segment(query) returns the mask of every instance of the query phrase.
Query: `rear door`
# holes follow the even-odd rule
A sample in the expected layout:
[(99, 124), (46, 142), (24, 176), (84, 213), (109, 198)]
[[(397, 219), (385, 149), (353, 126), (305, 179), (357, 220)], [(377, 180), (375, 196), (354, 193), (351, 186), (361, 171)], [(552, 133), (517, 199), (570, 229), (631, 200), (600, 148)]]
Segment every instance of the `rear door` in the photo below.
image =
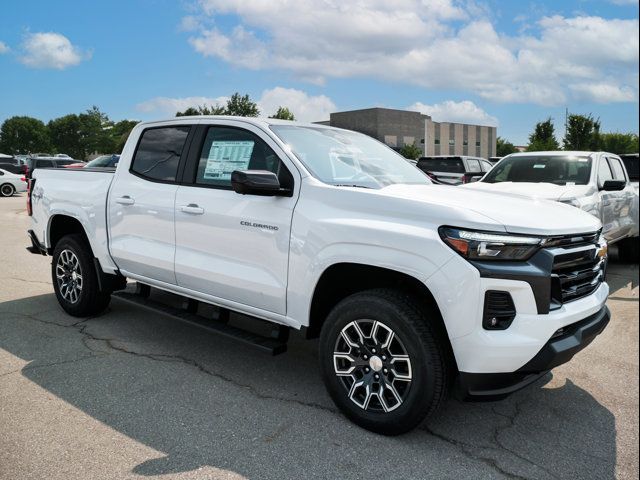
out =
[(174, 260), (175, 248), (174, 203), (180, 175), (185, 160), (192, 126), (185, 125), (169, 125), (147, 128), (142, 132), (128, 170), (117, 170), (108, 199), (110, 235), (110, 252), (116, 264), (124, 272), (175, 285)]
[[(201, 125), (194, 139), (185, 173), (182, 186), (178, 188), (175, 205), (176, 231), (175, 269), (177, 282), (179, 286), (234, 303), (284, 315), (286, 311), (287, 274), (291, 221), (299, 187), (299, 173), (274, 141), (256, 126), (240, 123), (213, 125)], [(268, 170), (277, 174), (281, 185), (292, 188), (294, 193), (292, 197), (241, 195), (232, 191), (230, 179), (232, 170)]]

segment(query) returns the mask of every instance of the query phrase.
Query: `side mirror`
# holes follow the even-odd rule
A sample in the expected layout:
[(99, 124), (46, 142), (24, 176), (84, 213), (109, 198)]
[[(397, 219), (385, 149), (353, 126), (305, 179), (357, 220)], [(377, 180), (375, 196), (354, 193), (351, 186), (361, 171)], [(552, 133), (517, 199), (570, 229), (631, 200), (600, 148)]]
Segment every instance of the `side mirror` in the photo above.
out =
[(262, 170), (251, 170), (237, 171), (232, 171), (231, 180), (231, 184), (233, 189), (236, 193), (243, 194), (266, 196), (291, 196), (292, 192), (288, 189), (281, 188), (280, 183), (276, 174), (270, 171)]
[(619, 191), (623, 190), (626, 186), (626, 181), (622, 180), (608, 180), (606, 181), (605, 181), (600, 190), (605, 191)]

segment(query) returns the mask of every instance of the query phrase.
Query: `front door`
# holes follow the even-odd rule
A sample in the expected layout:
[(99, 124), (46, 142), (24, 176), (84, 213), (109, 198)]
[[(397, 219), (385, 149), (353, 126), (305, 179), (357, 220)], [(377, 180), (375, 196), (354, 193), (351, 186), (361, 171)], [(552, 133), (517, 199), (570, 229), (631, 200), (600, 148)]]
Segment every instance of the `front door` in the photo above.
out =
[(181, 157), (186, 156), (186, 143), (191, 126), (150, 127), (143, 132), (129, 168), (118, 169), (109, 196), (109, 215), (110, 237), (109, 242), (110, 252), (117, 266), (126, 273), (130, 273), (166, 283), (175, 284), (174, 262), (175, 246), (175, 234), (174, 215), (178, 173)]
[(231, 189), (231, 172), (235, 170), (269, 170), (277, 174), (282, 185), (293, 188), (295, 168), (288, 161), (283, 161), (275, 152), (286, 158), (275, 143), (255, 127), (246, 125), (242, 128), (225, 125), (200, 126), (199, 134), (194, 137), (194, 145), (199, 141), (202, 147), (196, 149), (197, 155), (190, 155), (185, 172), (184, 184), (178, 188), (175, 201), (176, 239), (175, 269), (177, 284), (182, 287), (240, 304), (279, 314), (286, 315), (286, 294), (290, 231), (292, 217), (297, 195), (297, 188), (293, 197), (241, 195)]

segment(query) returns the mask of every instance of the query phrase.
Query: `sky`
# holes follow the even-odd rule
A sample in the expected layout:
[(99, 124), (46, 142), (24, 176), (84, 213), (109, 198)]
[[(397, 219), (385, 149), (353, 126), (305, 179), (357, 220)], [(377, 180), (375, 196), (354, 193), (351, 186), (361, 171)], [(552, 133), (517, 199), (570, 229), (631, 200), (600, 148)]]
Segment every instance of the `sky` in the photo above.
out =
[(639, 60), (638, 0), (108, 0), (88, 2), (84, 0), (1, 0), (0, 5), (0, 121), (15, 115), (30, 115), (46, 121), (68, 113), (78, 113), (96, 105), (113, 119), (147, 120), (173, 117), (175, 112), (194, 105), (224, 103), (233, 92), (248, 93), (266, 116), (274, 113), (280, 105), (289, 107), (300, 121), (328, 120), (330, 112), (378, 106), (415, 110), (431, 115), (437, 121), (456, 121), (498, 126), (498, 135), (518, 145), (526, 144), (535, 123), (552, 116), (560, 139), (564, 132), (565, 112), (595, 115), (601, 119), (603, 131), (638, 132)]

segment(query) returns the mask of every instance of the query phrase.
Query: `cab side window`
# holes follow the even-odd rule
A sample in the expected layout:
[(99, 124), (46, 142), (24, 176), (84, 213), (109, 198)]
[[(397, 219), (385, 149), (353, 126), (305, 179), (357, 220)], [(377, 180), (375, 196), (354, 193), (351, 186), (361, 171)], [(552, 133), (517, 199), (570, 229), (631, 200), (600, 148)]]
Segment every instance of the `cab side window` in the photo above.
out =
[(611, 170), (609, 166), (609, 162), (605, 158), (601, 158), (599, 163), (598, 174), (598, 184), (601, 188), (606, 180), (613, 180), (613, 176)]
[(611, 166), (615, 180), (622, 180), (626, 181), (626, 177), (622, 166), (621, 161), (616, 158), (609, 158), (608, 160)]
[(186, 126), (172, 127), (149, 128), (143, 132), (137, 147), (130, 170), (136, 175), (153, 181), (168, 182), (176, 182), (179, 162), (191, 127)]
[(467, 160), (468, 170), (470, 172), (480, 172), (481, 170), (480, 164), (478, 160), (474, 160), (470, 159), (471, 160)]
[(265, 170), (273, 172), (278, 176), (281, 186), (288, 188), (293, 188), (293, 177), (273, 150), (260, 138), (251, 132), (238, 128), (219, 126), (212, 126), (208, 130), (203, 143), (195, 178), (195, 185), (211, 186), (222, 188), (231, 188), (231, 173), (236, 170)]

